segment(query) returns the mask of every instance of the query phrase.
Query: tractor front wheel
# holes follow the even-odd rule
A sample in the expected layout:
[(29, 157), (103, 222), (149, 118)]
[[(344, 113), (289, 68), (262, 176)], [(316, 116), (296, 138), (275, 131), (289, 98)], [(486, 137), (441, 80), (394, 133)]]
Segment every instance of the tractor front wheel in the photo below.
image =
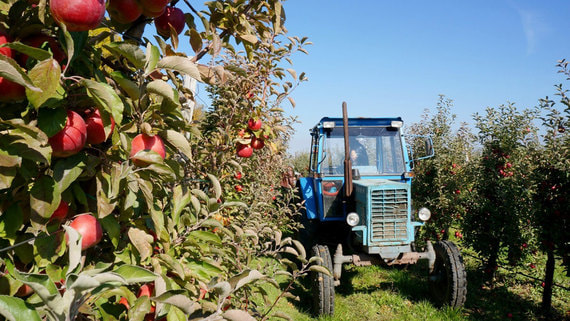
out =
[(467, 284), (466, 273), (462, 257), (456, 245), (449, 241), (441, 241), (434, 244), (433, 248), (436, 256), (433, 270), (429, 276), (429, 286), (432, 297), (438, 306), (447, 305), (454, 308), (462, 306), (466, 300)]
[[(334, 315), (334, 300), (335, 294), (333, 277), (320, 272), (311, 271), (312, 290), (314, 302), (314, 311), (316, 315)], [(327, 268), (332, 274), (333, 267), (330, 253), (328, 247), (324, 245), (316, 245), (312, 247), (312, 256), (316, 256), (322, 259), (318, 264)]]

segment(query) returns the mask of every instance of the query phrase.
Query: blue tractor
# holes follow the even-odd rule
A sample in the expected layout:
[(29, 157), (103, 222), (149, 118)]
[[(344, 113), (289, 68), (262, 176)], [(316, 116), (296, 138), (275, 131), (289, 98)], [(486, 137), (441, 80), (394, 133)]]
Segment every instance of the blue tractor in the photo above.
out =
[(428, 241), (424, 251), (418, 252), (414, 245), (416, 232), (431, 216), (429, 209), (423, 207), (416, 210), (412, 208), (411, 185), (413, 176), (412, 169), (414, 161), (434, 155), (430, 137), (414, 137), (416, 142), (422, 139), (422, 154), (415, 158), (401, 131), (403, 123), (402, 118), (347, 118), (346, 103), (343, 103), (343, 118), (324, 118), (311, 130), (312, 140), (310, 153), (309, 176), (299, 179), (299, 188), (305, 205), (299, 237), (303, 243), (311, 249), (312, 256), (321, 257), (320, 264), (332, 271), (332, 276), (317, 271), (311, 274), (315, 313), (319, 315), (332, 315), (334, 311), (334, 287), (340, 284), (342, 264), (349, 263), (359, 266), (370, 265), (392, 265), (413, 264), (421, 260), (427, 260), (429, 269), (429, 288), (436, 304), (454, 307), (462, 306), (466, 298), (466, 273), (461, 255), (455, 244), (449, 241), (440, 241), (433, 244)]

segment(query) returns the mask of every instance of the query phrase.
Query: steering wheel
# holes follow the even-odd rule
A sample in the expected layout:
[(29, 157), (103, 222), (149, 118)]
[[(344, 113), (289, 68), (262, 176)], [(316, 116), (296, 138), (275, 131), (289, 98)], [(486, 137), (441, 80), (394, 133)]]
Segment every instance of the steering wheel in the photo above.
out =
[(329, 196), (332, 197), (336, 197), (340, 191), (334, 182), (323, 182), (322, 185), (322, 191), (323, 195)]

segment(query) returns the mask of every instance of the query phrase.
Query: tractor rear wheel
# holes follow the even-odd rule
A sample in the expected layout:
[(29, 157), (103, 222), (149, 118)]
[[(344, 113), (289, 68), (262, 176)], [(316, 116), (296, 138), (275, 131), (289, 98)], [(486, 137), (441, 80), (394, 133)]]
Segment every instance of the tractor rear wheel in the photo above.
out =
[(454, 308), (462, 306), (466, 300), (467, 284), (466, 273), (462, 257), (456, 245), (449, 241), (440, 241), (433, 245), (436, 257), (433, 271), (429, 274), (429, 286), (432, 297), (438, 306), (442, 306), (447, 305)]
[[(314, 302), (314, 313), (317, 315), (334, 315), (334, 300), (335, 294), (333, 277), (319, 272), (311, 271), (312, 290)], [(327, 268), (332, 274), (333, 266), (330, 253), (328, 247), (324, 245), (316, 245), (312, 247), (312, 256), (316, 256), (322, 259), (318, 264)]]

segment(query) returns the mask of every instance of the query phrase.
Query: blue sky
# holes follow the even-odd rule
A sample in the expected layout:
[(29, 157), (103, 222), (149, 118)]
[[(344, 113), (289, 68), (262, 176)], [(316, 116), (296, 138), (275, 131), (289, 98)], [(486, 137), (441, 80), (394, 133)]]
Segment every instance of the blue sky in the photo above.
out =
[(309, 79), (292, 93), (298, 106), (292, 108), (285, 102), (286, 112), (297, 116), (302, 123), (295, 125), (296, 132), (290, 144), (290, 152), (308, 151), (310, 142), (308, 131), (322, 116), (341, 116), (341, 102), (347, 101), (350, 117), (368, 117), (401, 116), (407, 124), (418, 122), (425, 108), (434, 109), (440, 93), (454, 101), (454, 112), (460, 121), (471, 123), (473, 113), (483, 113), (486, 107), (495, 107), (511, 101), (521, 108), (535, 106), (539, 98), (555, 95), (554, 85), (565, 81), (563, 76), (557, 73), (556, 62), (563, 58), (570, 59), (570, 0), (529, 1), (496, 0), (492, 1), (359, 1), (289, 0), (283, 4), (287, 15), (286, 26), (290, 35), (307, 36), (314, 45), (307, 47), (309, 55), (299, 53), (293, 57), (293, 69), (306, 72)]

